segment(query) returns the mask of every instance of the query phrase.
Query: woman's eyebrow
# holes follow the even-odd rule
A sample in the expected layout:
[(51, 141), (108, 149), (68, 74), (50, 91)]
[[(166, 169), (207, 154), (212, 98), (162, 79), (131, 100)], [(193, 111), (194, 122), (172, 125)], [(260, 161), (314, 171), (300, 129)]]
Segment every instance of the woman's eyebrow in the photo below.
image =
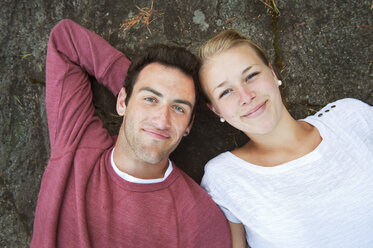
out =
[(222, 82), (213, 89), (213, 92), (217, 89), (224, 86), (227, 82), (228, 81), (224, 81)]
[[(254, 66), (258, 64), (254, 64), (252, 65), (251, 65), (244, 69), (241, 74), (243, 75), (244, 74), (248, 71), (252, 69), (253, 65)], [(217, 89), (223, 86), (228, 82), (224, 81), (222, 82), (218, 85), (212, 90), (213, 92)]]
[(256, 64), (252, 65), (251, 65), (246, 68), (242, 71), (242, 74), (244, 74), (248, 71), (252, 69), (251, 68)]

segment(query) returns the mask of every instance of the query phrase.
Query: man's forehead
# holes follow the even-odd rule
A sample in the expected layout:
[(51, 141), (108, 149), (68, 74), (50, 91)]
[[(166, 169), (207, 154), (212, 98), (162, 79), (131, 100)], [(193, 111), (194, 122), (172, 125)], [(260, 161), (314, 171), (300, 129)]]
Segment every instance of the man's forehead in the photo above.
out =
[(180, 70), (174, 67), (168, 66), (163, 65), (159, 63), (151, 63), (142, 69), (138, 77), (134, 86), (134, 91), (140, 92), (146, 89), (150, 92), (160, 94), (163, 96), (168, 96), (172, 95), (176, 98), (190, 101), (194, 105), (196, 91), (193, 80), (191, 76), (187, 75)]
[(142, 74), (146, 74), (149, 72), (158, 72), (171, 73), (178, 72), (188, 77), (192, 78), (191, 76), (184, 73), (180, 68), (170, 65), (166, 65), (159, 62), (152, 62), (143, 67), (139, 73), (139, 77)]

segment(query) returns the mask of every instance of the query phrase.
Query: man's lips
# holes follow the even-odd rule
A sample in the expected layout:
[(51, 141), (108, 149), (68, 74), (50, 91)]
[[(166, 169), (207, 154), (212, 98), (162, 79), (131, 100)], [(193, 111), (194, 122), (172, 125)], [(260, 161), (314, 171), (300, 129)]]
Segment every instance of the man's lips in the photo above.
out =
[(254, 118), (258, 116), (263, 113), (266, 107), (266, 105), (267, 101), (266, 101), (262, 104), (258, 105), (243, 115), (242, 116), (242, 117), (249, 118)]
[(143, 129), (145, 133), (146, 133), (151, 136), (155, 138), (164, 140), (170, 138), (170, 135), (166, 132), (160, 130), (150, 129), (144, 128), (146, 129)]

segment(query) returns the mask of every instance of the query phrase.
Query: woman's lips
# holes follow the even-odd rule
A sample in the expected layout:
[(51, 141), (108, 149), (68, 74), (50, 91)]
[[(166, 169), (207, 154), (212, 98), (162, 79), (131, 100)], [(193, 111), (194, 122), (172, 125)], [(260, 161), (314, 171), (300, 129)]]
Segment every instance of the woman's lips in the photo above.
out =
[(257, 106), (253, 109), (251, 110), (247, 113), (242, 116), (242, 117), (249, 118), (254, 118), (260, 115), (265, 111), (266, 107), (266, 105), (267, 101), (266, 101), (262, 104)]

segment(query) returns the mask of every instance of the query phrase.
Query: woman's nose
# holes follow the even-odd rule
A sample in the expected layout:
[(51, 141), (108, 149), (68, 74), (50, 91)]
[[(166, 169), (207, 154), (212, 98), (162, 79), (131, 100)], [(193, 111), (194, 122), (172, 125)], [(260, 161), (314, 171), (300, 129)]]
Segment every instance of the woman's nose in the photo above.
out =
[(254, 99), (256, 95), (254, 91), (247, 86), (242, 86), (239, 91), (239, 95), (240, 99), (239, 101), (240, 105), (243, 105), (248, 104)]

